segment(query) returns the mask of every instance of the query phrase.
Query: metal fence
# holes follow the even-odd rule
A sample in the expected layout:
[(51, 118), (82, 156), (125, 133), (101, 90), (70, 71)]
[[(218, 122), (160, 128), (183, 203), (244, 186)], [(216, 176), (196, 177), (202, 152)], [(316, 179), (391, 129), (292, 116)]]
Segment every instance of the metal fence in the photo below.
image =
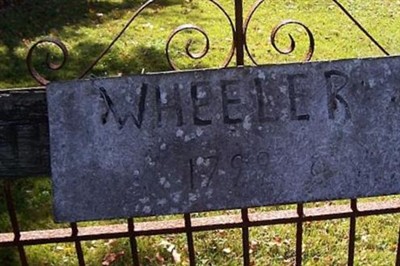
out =
[[(359, 203), (357, 199), (349, 199), (349, 204), (310, 208), (305, 208), (302, 203), (297, 204), (297, 210), (292, 210), (261, 212), (251, 212), (247, 209), (242, 209), (239, 214), (216, 216), (204, 218), (195, 218), (190, 214), (184, 214), (181, 219), (164, 221), (142, 222), (134, 222), (133, 218), (127, 219), (125, 223), (92, 227), (79, 227), (77, 223), (71, 223), (69, 228), (28, 231), (20, 231), (17, 212), (11, 191), (14, 181), (6, 179), (3, 183), (3, 194), (13, 232), (0, 233), (0, 249), (6, 247), (13, 247), (18, 250), (21, 265), (29, 265), (25, 251), (25, 246), (55, 243), (74, 243), (79, 265), (85, 265), (85, 258), (81, 242), (89, 240), (124, 238), (129, 238), (133, 265), (140, 265), (137, 242), (137, 237), (170, 234), (186, 234), (189, 261), (189, 265), (196, 265), (196, 255), (193, 235), (195, 232), (237, 228), (241, 229), (243, 265), (252, 265), (249, 248), (250, 243), (249, 230), (255, 227), (282, 224), (296, 224), (296, 234), (295, 261), (296, 265), (302, 265), (303, 253), (303, 233), (304, 223), (314, 221), (325, 221), (337, 219), (348, 219), (350, 223), (348, 235), (348, 265), (354, 265), (357, 218), (367, 216), (400, 213), (400, 199), (375, 202)], [(232, 47), (223, 65), (225, 68), (235, 59), (235, 65), (239, 66), (243, 65), (246, 54), (256, 66), (256, 60), (252, 55), (246, 43), (246, 35), (249, 23), (253, 16), (264, 0), (259, 0), (253, 5), (245, 20), (243, 16), (243, 1), (239, 0), (234, 0), (234, 19), (232, 19), (220, 4), (214, 0), (207, 0), (223, 12), (232, 29), (233, 42)], [(49, 42), (59, 47), (63, 53), (64, 59), (62, 63), (57, 65), (48, 62), (48, 68), (54, 70), (61, 69), (68, 55), (67, 49), (61, 41), (53, 39), (44, 39), (33, 45), (27, 57), (28, 68), (34, 79), (41, 85), (46, 85), (49, 81), (36, 70), (32, 63), (32, 53), (38, 45)], [(271, 35), (271, 43), (277, 51), (283, 54), (291, 53), (295, 47), (293, 38), (289, 50), (280, 50), (275, 43), (275, 36), (282, 27), (289, 24), (296, 24), (305, 29), (309, 38), (309, 48), (304, 61), (311, 60), (315, 47), (314, 37), (308, 27), (299, 21), (287, 20), (275, 27)], [(186, 52), (189, 57), (196, 59), (203, 57), (209, 50), (209, 42), (206, 32), (199, 27), (192, 25), (184, 25), (175, 29), (166, 42), (166, 53), (167, 59), (172, 69), (179, 70), (169, 57), (169, 45), (173, 37), (179, 32), (186, 30), (193, 30), (202, 34), (207, 40), (205, 49), (199, 54), (192, 54), (187, 47)], [(109, 51), (124, 33), (140, 13), (154, 1), (150, 0), (139, 8), (113, 40), (78, 78), (84, 78), (93, 68)], [(383, 47), (345, 8), (338, 0), (332, 0), (336, 7), (343, 12), (374, 45), (385, 55), (390, 55)], [(400, 265), (400, 229), (399, 236), (395, 265)], [(29, 173), (24, 173), (27, 178)]]

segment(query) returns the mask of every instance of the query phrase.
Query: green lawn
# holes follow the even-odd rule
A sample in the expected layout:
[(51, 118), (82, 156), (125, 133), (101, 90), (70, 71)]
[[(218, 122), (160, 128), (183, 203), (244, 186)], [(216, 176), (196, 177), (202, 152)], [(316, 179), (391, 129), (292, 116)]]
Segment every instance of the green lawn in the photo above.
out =
[[(33, 60), (36, 67), (52, 79), (71, 79), (79, 77), (82, 72), (100, 53), (127, 22), (132, 14), (140, 6), (136, 0), (108, 0), (98, 1), (88, 6), (76, 0), (72, 1), (62, 0), (32, 0), (18, 8), (2, 11), (0, 15), (0, 88), (30, 86), (35, 85), (27, 70), (25, 60), (29, 47), (42, 38), (48, 36), (62, 39), (69, 51), (69, 59), (65, 67), (56, 74), (43, 72), (43, 67), (46, 48), (38, 49), (34, 55)], [(97, 76), (122, 75), (134, 73), (161, 71), (170, 69), (165, 54), (166, 41), (173, 30), (182, 24), (190, 23), (200, 26), (206, 31), (210, 41), (210, 49), (206, 56), (200, 60), (193, 60), (186, 56), (184, 43), (191, 38), (194, 42), (190, 49), (194, 52), (200, 52), (204, 47), (204, 38), (199, 32), (187, 31), (178, 34), (171, 44), (170, 53), (171, 57), (179, 68), (220, 67), (229, 53), (232, 41), (232, 35), (229, 22), (220, 10), (208, 0), (197, 1), (193, 0), (156, 0), (133, 23), (112, 49), (96, 66), (92, 73)], [(320, 60), (357, 57), (382, 56), (382, 52), (329, 0), (322, 1), (318, 0), (298, 1), (265, 1), (256, 12), (249, 26), (247, 41), (249, 49), (259, 64), (272, 63), (303, 60), (309, 42), (304, 30), (295, 26), (286, 26), (277, 36), (279, 48), (285, 48), (290, 44), (286, 33), (291, 33), (296, 41), (297, 47), (294, 53), (288, 56), (277, 53), (270, 44), (269, 36), (274, 26), (287, 19), (299, 20), (309, 27), (315, 37), (316, 47), (313, 60)], [(387, 0), (380, 1), (342, 0), (344, 4), (385, 48), (390, 54), (396, 54), (400, 37), (399, 30), (400, 17), (396, 15), (400, 9), (399, 2)], [(234, 21), (233, 1), (222, 0), (221, 3)], [(245, 19), (253, 1), (244, 1), (244, 15)], [(54, 56), (60, 58), (57, 49), (52, 49)], [(252, 63), (247, 57), (246, 64)]]
[[(22, 6), (0, 11), (0, 88), (13, 88), (37, 85), (28, 73), (25, 60), (29, 47), (42, 38), (49, 36), (61, 39), (69, 50), (69, 59), (64, 68), (54, 73), (44, 70), (45, 52), (50, 51), (55, 62), (60, 62), (61, 55), (56, 48), (41, 47), (34, 53), (34, 66), (52, 80), (77, 78), (113, 39), (124, 26), (140, 4), (137, 0), (97, 0), (89, 5), (77, 0), (26, 0)], [(193, 31), (181, 32), (171, 41), (170, 56), (179, 69), (220, 67), (229, 54), (232, 41), (232, 33), (227, 18), (208, 0), (157, 0), (138, 17), (111, 50), (95, 67), (91, 73), (96, 76), (125, 75), (136, 73), (170, 70), (165, 54), (166, 41), (173, 30), (183, 24), (190, 23), (202, 27), (209, 37), (210, 51), (200, 60), (190, 59), (185, 52), (185, 44), (190, 39), (194, 39), (190, 51), (197, 54), (203, 50), (205, 41), (201, 33)], [(309, 40), (303, 28), (291, 25), (283, 28), (277, 37), (277, 45), (284, 50), (290, 43), (287, 34), (291, 34), (296, 42), (296, 50), (290, 55), (279, 54), (272, 46), (269, 39), (272, 29), (283, 20), (292, 19), (300, 21), (309, 27), (315, 39), (315, 52), (312, 60), (327, 60), (343, 58), (381, 56), (382, 52), (329, 0), (289, 0), (285, 1), (265, 1), (257, 11), (249, 25), (247, 36), (248, 48), (259, 64), (302, 61), (308, 49)], [(394, 265), (400, 214), (357, 219), (356, 265)], [(346, 265), (349, 221), (345, 220), (305, 223), (304, 228), (304, 265)], [(388, 0), (341, 0), (343, 4), (383, 46), (392, 55), (398, 54), (400, 50), (400, 2)], [(256, 265), (293, 265), (295, 257), (295, 225), (280, 225), (250, 229), (251, 257)], [(30, 230), (65, 226), (52, 223), (50, 180), (44, 178), (33, 181), (16, 181), (14, 194), (23, 230)], [(241, 233), (238, 229), (194, 234), (198, 265), (241, 265)], [(188, 265), (185, 235), (169, 235), (161, 237), (141, 237), (138, 244), (143, 265)], [(74, 244), (53, 244), (25, 248), (31, 265), (76, 265)], [(100, 265), (107, 254), (125, 252), (111, 265), (130, 265), (129, 239), (113, 241), (87, 241), (83, 243), (87, 265)], [(0, 265), (19, 265), (16, 252), (10, 249), (0, 249)], [(2, 193), (0, 194), (0, 232), (11, 232)], [(234, 21), (234, 1), (219, 0)], [(254, 1), (244, 1), (245, 19)], [(174, 254), (181, 254), (181, 263), (174, 262)], [(251, 65), (251, 61), (247, 55), (244, 63)], [(236, 65), (234, 57), (229, 66)], [(84, 224), (99, 224), (93, 222)]]

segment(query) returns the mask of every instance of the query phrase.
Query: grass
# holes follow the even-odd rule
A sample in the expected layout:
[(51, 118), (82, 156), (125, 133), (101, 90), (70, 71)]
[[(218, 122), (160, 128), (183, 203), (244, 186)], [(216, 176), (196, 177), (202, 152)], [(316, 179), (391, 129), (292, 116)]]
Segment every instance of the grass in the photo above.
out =
[[(30, 46), (45, 36), (60, 38), (66, 45), (70, 53), (69, 59), (65, 67), (56, 73), (46, 72), (43, 65), (47, 48), (38, 49), (34, 55), (34, 65), (51, 80), (77, 78), (82, 72), (100, 53), (124, 25), (139, 5), (137, 1), (126, 1), (120, 0), (98, 1), (90, 5), (81, 4), (84, 1), (50, 0), (25, 1), (25, 5), (0, 12), (0, 88), (30, 86), (35, 85), (26, 68), (25, 57)], [(171, 57), (179, 68), (219, 67), (231, 50), (232, 34), (228, 22), (222, 13), (208, 1), (161, 0), (154, 3), (140, 15), (108, 54), (97, 64), (92, 73), (97, 76), (120, 75), (168, 70), (169, 66), (165, 56), (165, 43), (171, 31), (183, 23), (193, 23), (203, 28), (208, 34), (210, 41), (210, 51), (202, 60), (193, 60), (187, 57), (184, 50), (185, 42), (191, 37), (194, 41), (191, 51), (200, 52), (204, 47), (204, 39), (200, 33), (192, 31), (183, 32), (175, 37), (170, 48)], [(303, 30), (295, 26), (287, 26), (278, 34), (277, 43), (282, 49), (288, 45), (287, 33), (291, 33), (296, 41), (297, 49), (289, 56), (281, 55), (274, 50), (268, 41), (272, 28), (285, 19), (294, 19), (303, 22), (313, 32), (316, 42), (316, 49), (313, 60), (322, 60), (342, 58), (376, 56), (383, 55), (362, 32), (350, 22), (331, 1), (286, 1), (285, 5), (277, 1), (266, 1), (256, 12), (249, 26), (247, 43), (251, 52), (260, 64), (294, 61), (302, 61), (307, 50), (308, 40)], [(392, 1), (348, 1), (341, 1), (363, 24), (390, 53), (396, 54), (400, 34), (397, 26), (400, 20), (396, 15), (400, 4)], [(230, 1), (222, 0), (222, 4), (232, 18), (234, 17), (233, 5)], [(245, 0), (244, 5), (245, 15), (253, 3)], [(56, 61), (61, 57), (56, 49), (52, 49)], [(246, 64), (252, 63), (246, 57)]]
[[(60, 62), (60, 52), (54, 47), (41, 47), (34, 54), (34, 66), (50, 80), (77, 78), (111, 41), (140, 5), (139, 1), (127, 0), (102, 0), (87, 4), (83, 1), (51, 0), (30, 0), (17, 7), (0, 11), (0, 88), (11, 88), (37, 85), (28, 74), (25, 61), (29, 47), (45, 36), (60, 38), (68, 48), (70, 55), (66, 66), (60, 71), (46, 71), (43, 64), (46, 52), (51, 51), (55, 61)], [(185, 0), (164, 0), (156, 2), (142, 13), (112, 49), (95, 67), (91, 73), (96, 76), (125, 75), (136, 73), (170, 70), (165, 54), (165, 43), (173, 29), (185, 23), (192, 23), (201, 27), (207, 32), (210, 42), (210, 50), (205, 57), (199, 60), (192, 60), (186, 56), (184, 48), (188, 38), (193, 39), (192, 52), (201, 52), (204, 47), (204, 38), (199, 32), (189, 31), (178, 34), (171, 43), (170, 54), (176, 65), (183, 69), (221, 66), (229, 52), (232, 41), (232, 34), (226, 19), (218, 9), (208, 1)], [(316, 47), (313, 60), (326, 60), (343, 58), (381, 56), (382, 52), (330, 1), (311, 0), (266, 1), (256, 12), (249, 26), (247, 41), (249, 49), (259, 64), (302, 61), (308, 48), (308, 39), (303, 29), (295, 26), (286, 26), (277, 36), (277, 45), (282, 48), (288, 47), (288, 32), (296, 41), (296, 51), (289, 55), (282, 55), (273, 49), (269, 40), (271, 29), (285, 19), (299, 20), (309, 27), (315, 37)], [(394, 265), (400, 215), (386, 215), (357, 219), (356, 246), (356, 265)], [(304, 265), (346, 265), (349, 221), (341, 220), (314, 222), (304, 224)], [(344, 5), (391, 54), (398, 54), (400, 40), (399, 18), (400, 2), (385, 0), (341, 0)], [(65, 227), (66, 225), (52, 223), (50, 181), (46, 178), (33, 180), (17, 180), (14, 185), (14, 195), (22, 230)], [(250, 229), (251, 259), (258, 265), (293, 265), (295, 256), (295, 225), (278, 225)], [(195, 245), (198, 265), (241, 265), (241, 230), (233, 229), (194, 234)], [(188, 254), (185, 235), (141, 237), (137, 240), (143, 265), (188, 265)], [(84, 241), (83, 244), (87, 265), (101, 265), (106, 256), (116, 255), (117, 259), (112, 265), (130, 265), (129, 239)], [(74, 245), (69, 243), (27, 247), (28, 260), (33, 265), (76, 265)], [(18, 265), (17, 253), (11, 249), (0, 249), (0, 265)], [(0, 232), (11, 232), (3, 196), (0, 195)], [(234, 18), (233, 1), (220, 0), (229, 15)], [(252, 5), (254, 1), (244, 1), (245, 16)], [(263, 208), (263, 210), (291, 208), (286, 206)], [(82, 225), (100, 224), (104, 222), (89, 222)], [(181, 263), (176, 263), (177, 254), (181, 255)], [(251, 61), (246, 56), (245, 63), (250, 65)], [(106, 222), (117, 224), (120, 220)], [(141, 220), (161, 219), (154, 217)], [(327, 204), (318, 203), (312, 206)], [(211, 214), (197, 214), (202, 216)]]

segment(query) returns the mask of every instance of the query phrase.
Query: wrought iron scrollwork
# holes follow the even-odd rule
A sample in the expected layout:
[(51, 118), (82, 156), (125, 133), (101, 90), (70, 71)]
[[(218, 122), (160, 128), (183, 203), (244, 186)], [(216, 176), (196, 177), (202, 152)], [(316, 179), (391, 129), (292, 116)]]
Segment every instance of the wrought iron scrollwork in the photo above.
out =
[(140, 8), (136, 10), (129, 20), (128, 22), (123, 28), (111, 42), (102, 52), (83, 72), (79, 77), (79, 79), (81, 79), (85, 77), (94, 67), (109, 51), (112, 47), (119, 39), (129, 27), (133, 22), (142, 12), (144, 10), (153, 3), (154, 3), (154, 0), (149, 0), (143, 4)]
[[(308, 51), (303, 61), (310, 61), (313, 55), (315, 48), (315, 43), (313, 35), (310, 29), (305, 25), (301, 22), (294, 20), (284, 20), (276, 26), (273, 29), (270, 36), (271, 43), (273, 47), (278, 53), (287, 55), (292, 53), (296, 48), (296, 43), (294, 39), (291, 34), (289, 34), (290, 44), (288, 48), (284, 49), (279, 48), (276, 43), (276, 38), (279, 31), (285, 26), (290, 24), (294, 24), (302, 27), (306, 32), (308, 36), (309, 40), (309, 44)], [(246, 52), (249, 57), (253, 63), (253, 64), (258, 65), (257, 61), (250, 51), (247, 42), (247, 34), (250, 22), (254, 15), (257, 10), (265, 0), (258, 0), (252, 7), (249, 12), (244, 23), (244, 35), (245, 41), (244, 43)]]
[(309, 40), (309, 46), (308, 51), (304, 59), (304, 61), (310, 61), (313, 55), (315, 47), (315, 43), (313, 35), (309, 28), (302, 23), (298, 21), (292, 20), (287, 20), (283, 21), (274, 28), (271, 33), (271, 43), (275, 50), (279, 52), (281, 54), (289, 54), (293, 52), (296, 48), (296, 43), (294, 39), (291, 34), (288, 35), (290, 40), (290, 44), (289, 48), (283, 49), (283, 50), (278, 47), (276, 43), (276, 37), (278, 32), (285, 26), (291, 24), (293, 24), (301, 26), (306, 32), (308, 36)]
[[(66, 47), (60, 40), (52, 38), (45, 38), (35, 43), (30, 49), (26, 58), (28, 69), (32, 77), (41, 85), (47, 85), (50, 81), (43, 77), (36, 69), (33, 65), (32, 60), (33, 53), (37, 46), (44, 43), (49, 43), (54, 44), (61, 49), (63, 55), (63, 59), (61, 64), (55, 64), (50, 62), (50, 55), (48, 52), (46, 59), (46, 64), (48, 69), (53, 71), (60, 70), (65, 64), (68, 57), (68, 51)], [(112, 47), (124, 33), (141, 12), (147, 7), (155, 1), (153, 0), (149, 0), (141, 6), (138, 10), (136, 10), (127, 23), (123, 28), (111, 42), (102, 52), (78, 77), (79, 79), (84, 78)]]
[[(190, 48), (194, 40), (190, 39), (186, 42), (185, 49), (186, 55), (192, 59), (200, 59), (207, 55), (210, 48), (210, 41), (208, 36), (205, 30), (200, 27), (196, 25), (189, 24), (185, 24), (178, 27), (172, 31), (167, 40), (165, 51), (166, 52), (167, 60), (170, 66), (174, 70), (179, 70), (178, 66), (172, 61), (170, 54), (170, 45), (175, 36), (179, 33), (184, 31), (193, 30), (200, 33), (204, 37), (205, 41), (204, 47), (202, 51), (198, 53), (193, 53)], [(234, 25), (232, 20), (221, 4), (214, 0), (209, 0), (209, 2), (216, 6), (223, 14), (228, 21), (232, 32), (232, 45), (228, 55), (220, 67), (227, 67), (231, 61), (233, 57), (236, 45), (235, 44), (235, 36), (236, 34)]]
[(51, 62), (51, 57), (50, 52), (46, 52), (46, 57), (45, 64), (48, 70), (55, 71), (60, 70), (65, 64), (68, 58), (68, 51), (66, 47), (60, 40), (52, 38), (45, 38), (35, 43), (30, 49), (27, 56), (27, 64), (28, 70), (34, 79), (41, 85), (46, 85), (50, 82), (45, 77), (40, 74), (34, 66), (32, 61), (32, 57), (34, 52), (39, 45), (44, 44), (53, 44), (61, 50), (62, 54), (62, 59), (61, 63), (55, 63)]
[[(203, 48), (199, 53), (192, 50), (193, 39), (189, 39), (186, 43), (185, 48), (186, 56), (194, 60), (202, 59), (207, 55), (210, 49), (210, 39), (205, 30), (197, 25), (189, 24), (184, 24), (173, 30), (169, 36), (166, 42), (165, 50), (167, 61), (170, 66), (173, 70), (179, 70), (179, 67), (174, 62), (171, 56), (170, 49), (173, 39), (180, 33), (186, 31), (193, 31), (201, 34), (204, 39), (204, 44)], [(30, 49), (27, 58), (28, 69), (32, 76), (39, 84), (44, 85), (48, 84), (49, 80), (39, 73), (33, 65), (32, 58), (34, 51), (40, 44), (49, 43), (57, 46), (62, 52), (63, 57), (62, 62), (58, 64), (52, 62), (49, 52), (46, 58), (46, 65), (49, 70), (56, 71), (61, 69), (67, 61), (68, 55), (68, 51), (65, 45), (59, 40), (51, 38), (46, 38), (37, 42)], [(298, 21), (291, 20), (287, 20), (282, 22), (273, 29), (270, 37), (272, 45), (276, 51), (282, 54), (291, 54), (296, 48), (296, 43), (293, 37), (289, 33), (290, 44), (288, 48), (284, 49), (279, 48), (276, 43), (276, 38), (279, 31), (285, 26), (290, 24), (294, 24), (302, 27), (308, 35), (309, 41), (309, 48), (304, 60), (309, 61), (314, 53), (314, 38), (312, 33), (305, 25)], [(100, 54), (77, 78), (84, 78), (115, 44), (141, 12), (151, 4), (155, 2), (154, 0), (149, 0), (135, 11), (127, 23), (106, 48)], [(231, 18), (221, 4), (215, 0), (207, 0), (220, 11), (228, 22), (232, 33), (232, 45), (224, 61), (219, 67), (227, 67), (231, 61), (237, 47), (237, 43), (238, 33)], [(244, 47), (251, 61), (257, 66), (257, 62), (249, 50), (246, 37), (250, 22), (257, 9), (266, 0), (258, 0), (253, 6), (248, 15), (244, 23), (243, 31), (244, 41)]]
[(185, 24), (178, 27), (174, 30), (173, 31), (168, 38), (165, 49), (167, 60), (169, 64), (172, 69), (176, 70), (180, 69), (173, 62), (171, 59), (169, 50), (170, 48), (170, 44), (171, 42), (177, 34), (183, 31), (192, 30), (196, 31), (200, 33), (201, 33), (205, 40), (205, 45), (202, 51), (198, 53), (193, 53), (190, 48), (194, 40), (190, 39), (186, 42), (185, 49), (186, 53), (190, 58), (195, 59), (200, 59), (204, 57), (208, 52), (209, 51), (210, 43), (208, 36), (204, 30), (198, 26), (189, 24)]

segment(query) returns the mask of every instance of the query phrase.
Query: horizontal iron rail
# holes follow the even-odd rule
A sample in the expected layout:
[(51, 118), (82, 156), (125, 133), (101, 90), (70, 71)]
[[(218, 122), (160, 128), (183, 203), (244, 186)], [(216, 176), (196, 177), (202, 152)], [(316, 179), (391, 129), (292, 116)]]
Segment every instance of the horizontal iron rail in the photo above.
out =
[[(244, 225), (249, 228), (254, 227), (281, 224), (288, 224), (302, 222), (308, 222), (368, 216), (400, 213), (400, 199), (375, 202), (358, 203), (356, 210), (353, 210), (350, 205), (333, 205), (321, 207), (308, 208), (304, 208), (304, 216), (299, 216), (297, 210), (287, 210), (277, 211), (248, 213), (249, 220), (244, 222), (241, 214), (194, 218), (191, 219), (191, 231), (195, 232), (226, 229), (242, 228)], [(118, 238), (129, 238), (131, 235), (127, 223), (121, 223), (112, 225), (98, 226), (78, 227), (78, 232), (74, 235), (71, 228), (67, 228), (20, 232), (19, 240), (13, 233), (4, 233), (0, 234), (0, 247), (11, 247), (21, 245), (25, 246), (33, 245), (70, 242)], [(144, 222), (136, 222), (134, 232), (136, 237), (143, 236), (186, 233), (185, 219), (177, 219), (173, 220)]]

